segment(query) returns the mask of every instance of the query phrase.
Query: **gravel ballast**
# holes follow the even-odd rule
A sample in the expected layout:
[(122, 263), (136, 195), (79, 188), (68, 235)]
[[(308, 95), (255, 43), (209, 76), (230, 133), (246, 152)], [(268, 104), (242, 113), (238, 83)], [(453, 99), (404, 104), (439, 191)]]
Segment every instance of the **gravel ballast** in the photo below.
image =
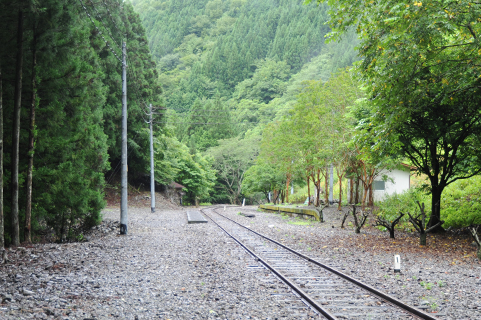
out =
[[(162, 210), (158, 207), (156, 213), (151, 213), (150, 206), (143, 208), (129, 208), (129, 228), (127, 236), (118, 236), (119, 209), (115, 208), (105, 209), (104, 223), (85, 236), (87, 242), (60, 244), (38, 244), (8, 251), (8, 262), (0, 265), (0, 319), (268, 319), (312, 319), (315, 314), (299, 302), (289, 289), (275, 278), (212, 223), (187, 224), (186, 210)], [(362, 231), (360, 235), (354, 234), (352, 228), (339, 229), (340, 215), (334, 209), (324, 209), (326, 223), (311, 222), (307, 225), (297, 225), (300, 220), (273, 213), (255, 212), (255, 207), (229, 207), (218, 210), (239, 222), (305, 253), (395, 297), (430, 312), (437, 312), (441, 319), (481, 319), (480, 263), (475, 258), (456, 265), (440, 256), (432, 258), (406, 253), (401, 256), (402, 271), (399, 275), (393, 272), (393, 256), (397, 252), (364, 250), (342, 244), (356, 237), (370, 237), (373, 230)], [(244, 217), (242, 213), (254, 213), (256, 217)]]
[[(481, 264), (474, 256), (475, 248), (463, 249), (457, 259), (453, 259), (452, 255), (434, 255), (429, 253), (409, 252), (401, 249), (406, 241), (419, 242), (417, 235), (397, 232), (396, 239), (389, 239), (389, 233), (372, 228), (362, 229), (361, 234), (355, 234), (351, 215), (345, 223), (346, 228), (340, 229), (343, 214), (338, 211), (337, 206), (324, 209), (324, 223), (312, 222), (275, 213), (256, 213), (256, 218), (245, 218), (239, 213), (243, 211), (252, 212), (256, 208), (230, 208), (225, 211), (226, 216), (242, 224), (248, 224), (250, 228), (276, 240), (317, 260), (351, 276), (406, 303), (414, 306), (443, 319), (481, 319)], [(379, 238), (385, 243), (394, 243), (397, 250), (379, 243), (376, 249), (364, 247), (364, 240)], [(401, 255), (401, 273), (394, 273), (394, 257), (397, 253)], [(372, 240), (368, 244), (372, 244)]]

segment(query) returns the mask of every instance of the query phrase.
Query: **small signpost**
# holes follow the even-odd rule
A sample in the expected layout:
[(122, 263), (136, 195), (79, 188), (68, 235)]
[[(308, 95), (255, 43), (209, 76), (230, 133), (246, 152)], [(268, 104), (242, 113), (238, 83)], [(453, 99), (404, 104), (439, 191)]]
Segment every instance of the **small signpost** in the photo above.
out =
[(400, 257), (399, 255), (395, 255), (394, 258), (394, 272), (396, 273), (400, 273)]

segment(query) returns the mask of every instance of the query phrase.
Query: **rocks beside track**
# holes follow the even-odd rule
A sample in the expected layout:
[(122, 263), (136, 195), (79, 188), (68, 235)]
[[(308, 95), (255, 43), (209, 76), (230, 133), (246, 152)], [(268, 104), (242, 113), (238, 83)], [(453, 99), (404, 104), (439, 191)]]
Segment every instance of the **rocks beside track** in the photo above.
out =
[[(159, 211), (152, 214), (149, 208), (129, 208), (129, 232), (127, 236), (119, 236), (116, 219), (121, 215), (116, 208), (105, 212), (106, 222), (91, 231), (88, 242), (37, 245), (9, 250), (8, 263), (0, 265), (0, 319), (291, 319), (292, 312), (275, 296), (279, 294), (292, 295), (285, 285), (272, 279), (265, 281), (271, 276), (212, 223), (188, 225), (184, 210)], [(297, 319), (311, 319), (306, 312)]]
[[(418, 246), (418, 238), (416, 234), (396, 232), (397, 239), (389, 239), (389, 234), (373, 228), (362, 229), (361, 234), (355, 234), (352, 225), (352, 215), (347, 219), (345, 229), (340, 228), (343, 214), (337, 210), (337, 206), (324, 209), (325, 223), (311, 222), (274, 213), (259, 213), (257, 220), (247, 219), (238, 214), (240, 208), (232, 208), (226, 211), (226, 215), (242, 224), (248, 224), (250, 228), (276, 240), (317, 260), (341, 271), (404, 302), (430, 313), (439, 318), (456, 320), (461, 319), (481, 319), (481, 264), (475, 257), (474, 253), (476, 249), (470, 246), (470, 241), (466, 240), (466, 245), (455, 254), (450, 254), (448, 249), (446, 255), (432, 254), (432, 249), (437, 244), (428, 242), (428, 246), (431, 251)], [(414, 243), (418, 250), (414, 252), (399, 251), (379, 243), (377, 251), (362, 245), (368, 239), (381, 239), (385, 243), (395, 243), (400, 249), (407, 240)], [(401, 254), (401, 274), (394, 273), (394, 254)], [(367, 245), (372, 244), (372, 240)]]
[[(0, 319), (311, 319), (313, 315), (303, 304), (292, 302), (295, 298), (290, 291), (212, 223), (188, 225), (185, 210), (159, 210), (150, 214), (150, 205), (143, 208), (129, 208), (129, 235), (118, 236), (118, 221), (120, 214), (117, 208), (106, 209), (104, 223), (85, 234), (86, 242), (34, 245), (7, 251), (8, 262), (0, 265)], [(466, 258), (461, 265), (440, 256), (422, 256), (417, 253), (405, 253), (401, 254), (402, 274), (394, 274), (392, 269), (394, 249), (370, 250), (359, 247), (361, 239), (387, 235), (374, 229), (363, 229), (360, 235), (354, 234), (352, 228), (339, 229), (341, 216), (334, 208), (324, 209), (325, 223), (295, 219), (273, 213), (255, 212), (255, 217), (247, 218), (238, 212), (253, 213), (254, 207), (227, 207), (224, 213), (238, 222), (303, 252), (403, 301), (438, 315), (440, 319), (481, 319), (481, 264), (474, 258)], [(401, 240), (409, 241), (409, 235), (400, 235)]]

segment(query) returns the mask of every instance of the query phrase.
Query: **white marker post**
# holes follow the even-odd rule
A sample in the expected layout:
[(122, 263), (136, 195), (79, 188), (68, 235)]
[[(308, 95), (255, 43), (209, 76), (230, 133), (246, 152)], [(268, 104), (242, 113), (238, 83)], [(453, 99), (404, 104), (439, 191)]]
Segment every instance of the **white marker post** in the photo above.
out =
[(226, 206), (224, 204), (224, 211), (226, 211)]
[(244, 198), (242, 203), (242, 207), (246, 206), (245, 205), (245, 198)]
[(395, 255), (394, 258), (394, 271), (395, 273), (399, 273), (401, 272), (400, 269), (401, 264), (400, 263), (400, 257), (399, 255)]

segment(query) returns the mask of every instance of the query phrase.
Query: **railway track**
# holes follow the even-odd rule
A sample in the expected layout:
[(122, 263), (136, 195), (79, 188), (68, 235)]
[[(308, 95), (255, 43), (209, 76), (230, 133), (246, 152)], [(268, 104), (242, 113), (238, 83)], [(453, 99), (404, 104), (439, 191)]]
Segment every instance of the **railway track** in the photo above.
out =
[(266, 268), (270, 270), (275, 276), (289, 286), (301, 300), (326, 319), (370, 319), (375, 320), (416, 319), (437, 320), (434, 316), (404, 303), (331, 267), (321, 263), (274, 240), (252, 230), (217, 212), (218, 207), (201, 210), (208, 218), (248, 252)]

